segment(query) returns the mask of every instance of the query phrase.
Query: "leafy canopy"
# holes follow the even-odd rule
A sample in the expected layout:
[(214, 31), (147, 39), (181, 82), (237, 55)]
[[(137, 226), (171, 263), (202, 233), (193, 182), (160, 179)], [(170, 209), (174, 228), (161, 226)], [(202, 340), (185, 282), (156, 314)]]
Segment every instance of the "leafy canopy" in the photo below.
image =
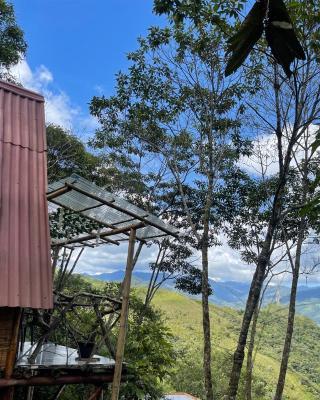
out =
[(4, 70), (8, 69), (11, 66), (17, 64), (26, 51), (27, 45), (24, 39), (23, 31), (21, 29), (16, 23), (13, 5), (9, 3), (4, 0), (0, 0), (0, 69), (1, 71), (0, 76), (6, 75), (5, 74)]

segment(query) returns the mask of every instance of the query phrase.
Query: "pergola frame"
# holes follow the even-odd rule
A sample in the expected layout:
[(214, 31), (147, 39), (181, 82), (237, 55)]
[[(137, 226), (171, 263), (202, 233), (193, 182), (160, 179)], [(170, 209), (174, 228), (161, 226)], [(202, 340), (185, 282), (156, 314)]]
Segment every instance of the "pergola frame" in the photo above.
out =
[[(85, 245), (90, 245), (90, 241), (98, 237), (105, 241), (114, 244), (119, 245), (119, 240), (110, 239), (109, 237), (120, 234), (125, 234), (129, 239), (125, 276), (122, 287), (122, 301), (120, 319), (120, 328), (117, 342), (114, 374), (112, 384), (112, 391), (111, 400), (118, 400), (122, 373), (122, 369), (125, 345), (127, 329), (130, 291), (131, 287), (132, 274), (134, 266), (134, 252), (136, 239), (145, 242), (145, 240), (137, 237), (137, 231), (142, 228), (149, 226), (156, 228), (158, 233), (148, 238), (148, 240), (169, 235), (177, 237), (179, 232), (173, 232), (172, 226), (167, 228), (163, 223), (148, 219), (149, 214), (145, 213), (140, 215), (126, 208), (120, 207), (114, 199), (109, 200), (85, 190), (75, 185), (75, 181), (71, 183), (66, 181), (63, 186), (47, 193), (47, 198), (50, 202), (81, 214), (85, 211), (105, 205), (128, 216), (121, 221), (114, 223), (110, 223), (107, 221), (102, 221), (87, 215), (83, 214), (86, 217), (110, 229), (108, 231), (97, 234), (91, 234), (84, 236), (60, 241), (52, 244), (55, 248), (77, 243)], [(70, 207), (62, 204), (56, 199), (73, 191), (74, 191), (91, 199), (98, 202), (98, 204), (78, 210), (74, 210)], [(117, 225), (133, 221), (138, 219), (139, 223), (117, 227)]]

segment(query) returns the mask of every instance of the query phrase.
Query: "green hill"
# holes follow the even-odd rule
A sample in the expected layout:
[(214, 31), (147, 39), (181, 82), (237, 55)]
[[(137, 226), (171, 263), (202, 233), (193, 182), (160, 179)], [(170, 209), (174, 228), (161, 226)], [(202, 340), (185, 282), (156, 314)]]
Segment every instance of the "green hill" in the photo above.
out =
[[(203, 399), (202, 368), (202, 317), (201, 302), (171, 290), (162, 289), (158, 291), (153, 301), (153, 305), (162, 311), (167, 325), (173, 334), (174, 345), (177, 351), (177, 355), (175, 371), (165, 382), (166, 390), (188, 392)], [(320, 327), (313, 321), (306, 317), (297, 315), (289, 368), (283, 400), (320, 400)], [(287, 306), (272, 304), (261, 311), (257, 329), (253, 387), (253, 400), (272, 400), (278, 375), (286, 327), (287, 313)], [(231, 369), (231, 362), (242, 318), (242, 311), (227, 307), (218, 306), (210, 304), (213, 354), (213, 382), (216, 400), (222, 400), (228, 386), (228, 375)], [(105, 283), (91, 278), (86, 277), (85, 281), (101, 289)], [(146, 290), (145, 286), (139, 286), (133, 290), (143, 298)], [(242, 379), (239, 391), (239, 400), (244, 400), (244, 379)]]
[[(166, 290), (160, 290), (154, 300), (154, 305), (163, 311), (168, 325), (173, 333), (176, 347), (179, 353), (176, 364), (176, 370), (171, 379), (167, 383), (170, 389), (189, 392), (202, 397), (202, 348), (201, 303), (175, 292)], [(290, 360), (290, 370), (287, 377), (284, 400), (318, 400), (320, 396), (320, 328), (308, 318), (297, 316), (292, 353)], [(253, 395), (253, 400), (272, 400), (278, 374), (285, 331), (287, 314), (286, 307), (272, 305), (262, 311), (258, 325), (257, 342), (257, 352), (255, 356)], [(228, 380), (228, 373), (241, 321), (241, 312), (230, 308), (211, 305), (211, 318), (213, 354), (214, 387), (217, 399), (222, 399)], [(243, 387), (240, 387), (240, 398), (243, 398)]]

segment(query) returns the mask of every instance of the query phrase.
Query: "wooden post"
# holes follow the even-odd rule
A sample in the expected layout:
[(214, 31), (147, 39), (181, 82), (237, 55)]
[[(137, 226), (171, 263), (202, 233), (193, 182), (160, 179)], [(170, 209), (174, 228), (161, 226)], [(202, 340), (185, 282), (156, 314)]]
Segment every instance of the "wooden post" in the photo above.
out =
[(115, 366), (112, 388), (112, 393), (111, 400), (118, 400), (119, 396), (121, 378), (126, 336), (127, 328), (128, 315), (129, 301), (132, 273), (133, 267), (134, 249), (136, 237), (136, 230), (131, 228), (130, 232), (128, 252), (127, 260), (126, 269), (122, 293), (122, 305), (120, 321), (120, 327), (118, 339), (117, 344)]
[[(10, 379), (13, 373), (18, 345), (19, 331), (21, 317), (22, 313), (22, 309), (17, 307), (12, 309), (8, 308), (9, 313), (9, 309), (13, 314), (12, 327), (9, 347), (7, 352), (6, 361), (4, 372), (4, 379)], [(0, 390), (0, 400), (12, 400), (14, 393), (14, 388), (8, 388), (6, 389)]]
[(16, 354), (18, 345), (18, 341), (20, 322), (22, 313), (22, 309), (20, 308), (15, 308), (14, 311), (13, 323), (9, 347), (6, 360), (6, 364), (4, 374), (4, 378), (7, 379), (11, 378), (13, 371), (16, 358)]
[(98, 386), (90, 396), (88, 399), (89, 400), (97, 400), (100, 396), (102, 392), (102, 386), (99, 387)]

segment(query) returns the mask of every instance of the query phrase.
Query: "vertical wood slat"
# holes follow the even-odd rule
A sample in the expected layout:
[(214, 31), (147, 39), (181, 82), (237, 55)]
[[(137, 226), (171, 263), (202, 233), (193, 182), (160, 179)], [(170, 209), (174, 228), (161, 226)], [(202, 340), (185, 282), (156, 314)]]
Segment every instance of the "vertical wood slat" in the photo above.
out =
[(6, 364), (7, 355), (10, 345), (10, 339), (12, 331), (14, 316), (14, 308), (1, 307), (0, 310), (0, 367), (1, 369), (5, 368)]

